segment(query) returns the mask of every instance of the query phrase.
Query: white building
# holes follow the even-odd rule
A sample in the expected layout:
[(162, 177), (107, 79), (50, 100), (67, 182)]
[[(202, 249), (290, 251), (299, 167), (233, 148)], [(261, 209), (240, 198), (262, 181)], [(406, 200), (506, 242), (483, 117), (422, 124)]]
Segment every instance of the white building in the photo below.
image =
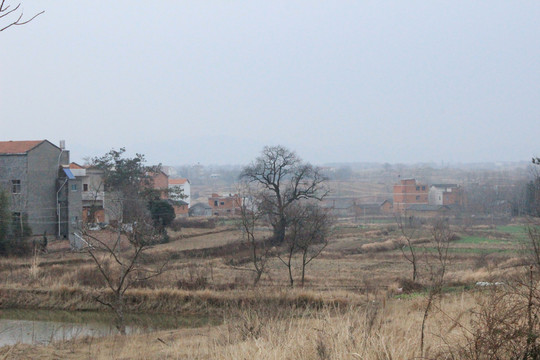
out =
[(191, 198), (190, 193), (190, 183), (188, 179), (186, 178), (181, 178), (173, 179), (169, 178), (168, 185), (169, 190), (171, 190), (175, 188), (181, 189), (185, 198), (181, 198), (175, 197), (174, 191), (168, 195), (171, 200), (181, 200), (185, 201), (188, 205), (188, 207), (190, 206), (190, 202)]

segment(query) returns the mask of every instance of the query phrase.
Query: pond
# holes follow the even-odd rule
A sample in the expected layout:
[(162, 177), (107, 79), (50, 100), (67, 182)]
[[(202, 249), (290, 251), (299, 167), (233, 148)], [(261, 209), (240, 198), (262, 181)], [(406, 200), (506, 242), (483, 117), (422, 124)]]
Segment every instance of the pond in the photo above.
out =
[[(114, 317), (112, 313), (104, 312), (83, 312), (13, 309), (1, 309), (0, 314), (0, 346), (11, 345), (18, 343), (39, 344), (46, 344), (53, 342), (88, 336), (98, 337), (119, 334), (114, 325)], [(127, 314), (126, 319), (126, 330), (128, 334), (149, 332), (157, 330), (196, 327), (217, 323), (217, 319), (211, 319), (207, 316), (193, 315), (182, 316), (157, 314)]]

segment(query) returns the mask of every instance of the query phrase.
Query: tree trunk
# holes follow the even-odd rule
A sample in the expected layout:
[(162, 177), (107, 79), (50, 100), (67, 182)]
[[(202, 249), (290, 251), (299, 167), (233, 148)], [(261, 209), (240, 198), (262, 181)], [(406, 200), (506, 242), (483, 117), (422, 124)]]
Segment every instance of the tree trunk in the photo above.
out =
[(294, 286), (294, 281), (292, 273), (292, 266), (290, 258), (289, 261), (288, 268), (290, 284), (291, 288)]
[(116, 317), (116, 326), (121, 335), (126, 335), (126, 331), (125, 320), (123, 312), (123, 307), (124, 307), (122, 295), (121, 294), (117, 294), (116, 296), (117, 298), (114, 305), (115, 309)]
[(283, 244), (284, 240), (285, 240), (286, 228), (286, 220), (284, 217), (280, 217), (282, 218), (275, 224), (273, 231), (274, 229), (274, 243), (278, 245)]
[(307, 256), (307, 252), (305, 250), (303, 253), (302, 262), (301, 279), (301, 285), (302, 289), (304, 287), (305, 277), (305, 272)]

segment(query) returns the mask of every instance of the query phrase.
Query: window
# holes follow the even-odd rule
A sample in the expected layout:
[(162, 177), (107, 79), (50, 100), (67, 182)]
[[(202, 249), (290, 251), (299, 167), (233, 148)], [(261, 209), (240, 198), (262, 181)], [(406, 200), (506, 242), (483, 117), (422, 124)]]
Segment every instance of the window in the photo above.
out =
[(88, 184), (83, 184), (83, 191), (86, 192), (88, 191)]
[(225, 203), (224, 202), (220, 202), (220, 205), (225, 205)]
[(418, 194), (416, 197), (416, 200), (420, 200), (420, 196)]
[(422, 190), (425, 190), (427, 188), (424, 186), (422, 186)]
[(419, 191), (420, 189), (420, 187), (418, 186), (416, 186), (416, 190)]
[(72, 192), (73, 191), (77, 191), (77, 184), (72, 184), (71, 187)]
[(12, 193), (15, 194), (20, 194), (21, 192), (21, 181), (19, 180), (11, 180), (12, 189)]
[(218, 202), (216, 199), (214, 202), (214, 206), (218, 206)]

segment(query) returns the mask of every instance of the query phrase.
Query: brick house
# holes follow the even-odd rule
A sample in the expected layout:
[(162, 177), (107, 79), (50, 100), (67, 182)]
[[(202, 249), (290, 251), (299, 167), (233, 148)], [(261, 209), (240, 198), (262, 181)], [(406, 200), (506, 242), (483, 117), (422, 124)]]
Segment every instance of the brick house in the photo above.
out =
[(429, 193), (429, 205), (453, 205), (464, 206), (464, 193), (462, 188), (456, 184), (434, 184), (430, 186)]
[(414, 205), (428, 205), (428, 196), (429, 190), (427, 185), (419, 183), (417, 183), (415, 179), (402, 179), (399, 184), (394, 185), (393, 190), (393, 208), (394, 212), (404, 212), (409, 206)]
[(208, 204), (212, 209), (212, 214), (218, 216), (225, 216), (237, 214), (239, 213), (242, 204), (242, 200), (238, 194), (229, 194), (224, 196), (214, 193), (208, 199)]
[(169, 199), (168, 201), (171, 206), (173, 207), (176, 217), (186, 217), (188, 216), (189, 208), (188, 203), (182, 200), (175, 200)]
[(389, 214), (393, 213), (393, 204), (391, 200), (384, 200), (380, 205), (381, 213), (385, 214)]
[(157, 171), (159, 172), (148, 174), (149, 175), (151, 179), (151, 183), (150, 187), (155, 190), (159, 192), (159, 194), (160, 198), (164, 200), (168, 199), (169, 179), (168, 175), (165, 172), (161, 171)]

